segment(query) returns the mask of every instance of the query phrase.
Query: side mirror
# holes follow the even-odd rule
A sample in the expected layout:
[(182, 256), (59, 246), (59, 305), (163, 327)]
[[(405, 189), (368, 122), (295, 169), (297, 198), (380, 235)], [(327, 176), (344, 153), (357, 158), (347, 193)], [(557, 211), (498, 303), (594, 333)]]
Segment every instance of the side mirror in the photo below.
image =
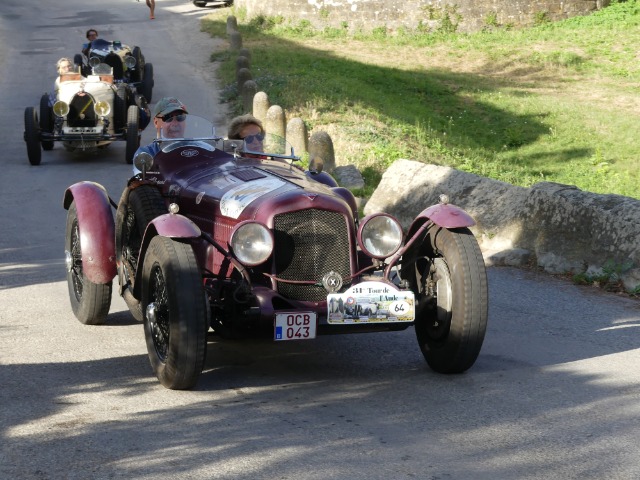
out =
[(141, 152), (133, 158), (133, 162), (136, 168), (142, 172), (143, 178), (146, 173), (151, 167), (153, 163), (153, 156), (146, 152)]

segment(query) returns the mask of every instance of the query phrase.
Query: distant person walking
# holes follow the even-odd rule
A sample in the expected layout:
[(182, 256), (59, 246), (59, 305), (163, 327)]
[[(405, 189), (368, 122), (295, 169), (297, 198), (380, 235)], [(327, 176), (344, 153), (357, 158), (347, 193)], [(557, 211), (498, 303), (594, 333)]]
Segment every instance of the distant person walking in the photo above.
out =
[[(155, 10), (155, 0), (146, 0), (146, 4), (149, 8), (150, 12), (150, 19), (155, 19), (155, 14), (154, 16)], [(138, 0), (139, 3), (140, 0)]]
[(155, 8), (155, 0), (146, 0), (146, 3), (150, 10), (150, 19), (154, 19), (155, 18), (154, 14)]

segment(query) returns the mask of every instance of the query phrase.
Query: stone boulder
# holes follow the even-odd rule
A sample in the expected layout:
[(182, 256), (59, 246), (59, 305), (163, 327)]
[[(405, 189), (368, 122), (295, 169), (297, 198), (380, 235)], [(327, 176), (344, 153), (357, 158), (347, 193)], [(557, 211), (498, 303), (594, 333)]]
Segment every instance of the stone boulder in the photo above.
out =
[(471, 229), (478, 240), (487, 264), (516, 266), (535, 265), (550, 273), (584, 273), (595, 275), (605, 272), (617, 275), (629, 291), (640, 287), (640, 201), (617, 195), (601, 195), (581, 191), (577, 187), (547, 182), (539, 183), (530, 188), (525, 188), (444, 167), (407, 160), (397, 160), (384, 174), (380, 184), (364, 208), (365, 215), (382, 211), (395, 215), (406, 228), (419, 212), (438, 201), (441, 194), (449, 195), (449, 202), (466, 210), (478, 223)]

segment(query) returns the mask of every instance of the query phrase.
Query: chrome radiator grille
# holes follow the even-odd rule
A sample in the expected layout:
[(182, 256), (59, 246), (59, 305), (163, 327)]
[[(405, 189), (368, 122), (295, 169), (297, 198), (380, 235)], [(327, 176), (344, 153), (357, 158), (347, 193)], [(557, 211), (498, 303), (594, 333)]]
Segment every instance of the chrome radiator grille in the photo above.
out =
[(75, 95), (72, 100), (69, 106), (69, 112), (67, 118), (67, 124), (71, 127), (91, 127), (96, 126), (97, 121), (94, 109), (94, 100), (92, 96), (88, 94), (84, 94), (82, 95)]
[[(344, 216), (338, 213), (311, 209), (277, 215), (274, 220), (276, 276), (288, 280), (312, 280), (320, 283), (326, 272), (335, 271), (342, 275), (345, 289), (351, 282), (347, 280), (350, 275), (350, 248), (346, 221)], [(321, 286), (297, 284), (278, 282), (277, 289), (280, 294), (289, 299), (312, 301), (321, 301), (326, 299), (327, 291)]]

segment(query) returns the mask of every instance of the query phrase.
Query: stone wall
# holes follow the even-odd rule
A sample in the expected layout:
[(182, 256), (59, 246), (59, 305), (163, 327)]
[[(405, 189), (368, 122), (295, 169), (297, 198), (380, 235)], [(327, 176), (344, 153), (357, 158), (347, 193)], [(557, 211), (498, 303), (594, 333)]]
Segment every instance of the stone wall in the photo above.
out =
[(640, 201), (617, 195), (601, 195), (582, 191), (574, 186), (543, 182), (527, 189), (449, 168), (407, 160), (396, 160), (384, 174), (380, 184), (364, 208), (364, 213), (387, 212), (397, 217), (406, 228), (425, 207), (438, 203), (440, 194), (448, 195), (451, 203), (465, 209), (478, 222), (471, 229), (478, 240), (487, 264), (517, 266), (534, 265), (549, 273), (555, 274), (574, 273), (595, 276), (612, 269), (630, 292), (640, 287)]
[(459, 32), (473, 32), (492, 25), (502, 25), (525, 26), (532, 25), (543, 17), (551, 21), (555, 21), (579, 15), (586, 15), (609, 5), (611, 0), (417, 0), (389, 1), (382, 0), (235, 0), (235, 6), (246, 9), (249, 19), (258, 15), (279, 16), (292, 19), (306, 19), (319, 28), (326, 26), (340, 27), (345, 21), (349, 28), (369, 30), (376, 27), (385, 26), (392, 31), (402, 27), (413, 29), (422, 25), (434, 31), (442, 25), (443, 16), (447, 16), (452, 23), (456, 25)]

